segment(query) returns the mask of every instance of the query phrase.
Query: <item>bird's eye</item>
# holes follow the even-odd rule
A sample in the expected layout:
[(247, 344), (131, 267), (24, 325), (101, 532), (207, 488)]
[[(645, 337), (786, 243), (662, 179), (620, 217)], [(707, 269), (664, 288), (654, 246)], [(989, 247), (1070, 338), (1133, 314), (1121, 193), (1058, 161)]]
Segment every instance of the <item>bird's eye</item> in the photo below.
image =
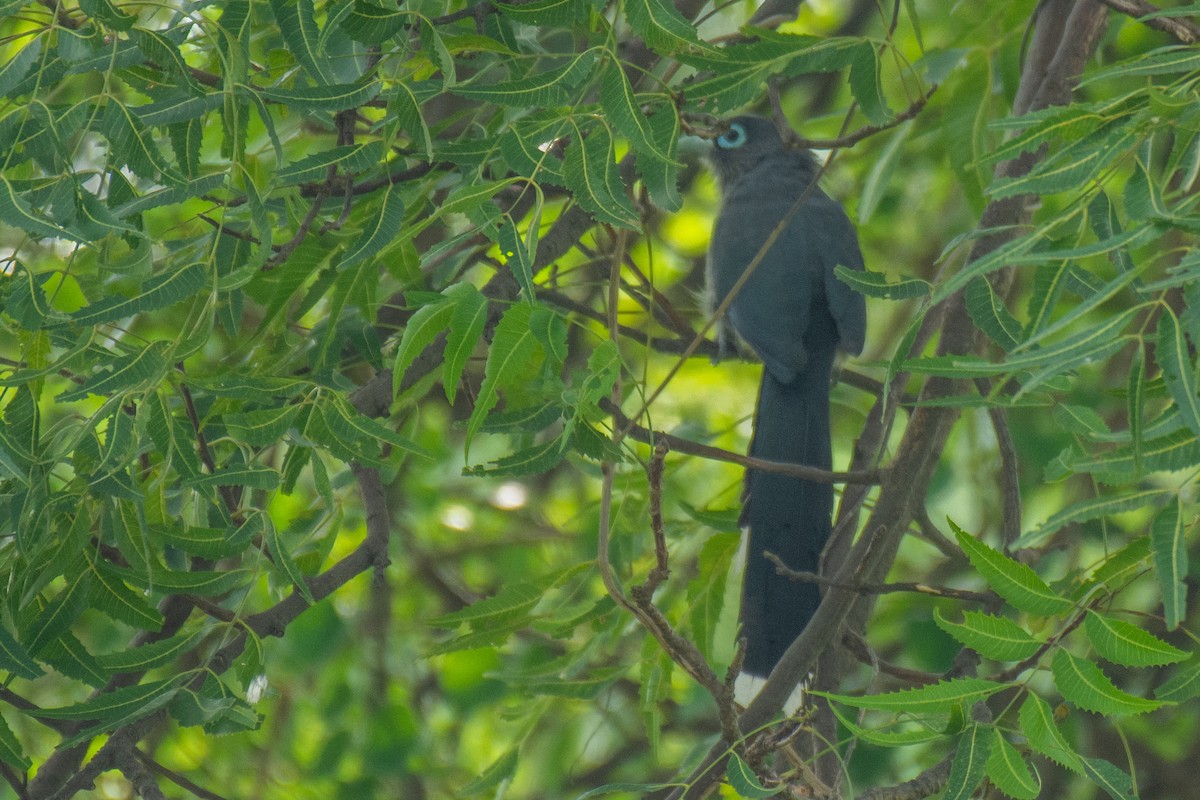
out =
[(732, 123), (730, 127), (726, 132), (716, 139), (716, 145), (724, 149), (735, 149), (745, 144), (748, 138), (744, 126), (738, 123)]

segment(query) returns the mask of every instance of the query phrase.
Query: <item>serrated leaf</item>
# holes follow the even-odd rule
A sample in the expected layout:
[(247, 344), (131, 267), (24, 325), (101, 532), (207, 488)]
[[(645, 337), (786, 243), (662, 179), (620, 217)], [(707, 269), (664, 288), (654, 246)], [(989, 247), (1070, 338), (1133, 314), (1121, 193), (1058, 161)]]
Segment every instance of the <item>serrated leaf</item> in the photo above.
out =
[(201, 289), (209, 278), (204, 264), (196, 263), (176, 271), (157, 275), (143, 283), (133, 297), (105, 297), (70, 314), (73, 321), (81, 325), (94, 325), (124, 318), (146, 311), (162, 308), (189, 298)]
[(301, 405), (284, 405), (278, 407), (224, 415), (224, 422), (228, 432), (237, 441), (256, 447), (266, 446), (280, 442), (288, 431), (294, 424), (301, 411)]
[(111, 163), (113, 167), (125, 165), (136, 175), (148, 181), (178, 184), (183, 182), (182, 176), (177, 175), (163, 156), (156, 142), (134, 111), (110, 96), (101, 117), (99, 130), (108, 142)]
[(1182, 511), (1182, 497), (1176, 496), (1173, 501), (1168, 503), (1155, 517), (1151, 525), (1150, 539), (1156, 575), (1163, 601), (1164, 618), (1168, 630), (1175, 630), (1187, 616), (1187, 588), (1186, 579), (1189, 572), (1189, 557)]
[(1139, 474), (1160, 471), (1174, 471), (1193, 467), (1200, 462), (1200, 440), (1188, 429), (1183, 429), (1167, 435), (1141, 442), (1140, 447), (1127, 446), (1108, 451), (1083, 454), (1078, 452), (1065, 459), (1063, 465), (1072, 472), (1093, 474), (1102, 482), (1112, 485), (1133, 482)]
[(914, 714), (948, 713), (957, 704), (976, 702), (1007, 688), (1007, 684), (972, 678), (959, 678), (927, 686), (875, 695), (859, 696), (840, 695), (826, 692), (812, 692), (831, 701), (862, 709)]
[(458, 385), (468, 360), (480, 340), (487, 320), (488, 300), (474, 285), (464, 282), (450, 287), (445, 291), (445, 296), (450, 299), (453, 309), (448, 322), (449, 326), (443, 360), (443, 384), (448, 402), (453, 405), (456, 398)]
[[(730, 754), (726, 767), (726, 780), (739, 797), (757, 800), (761, 798), (773, 797), (782, 791), (782, 786), (773, 789), (763, 785), (750, 766), (735, 752)], [(652, 3), (656, 0), (647, 0)]]
[(1083, 774), (1083, 765), (1080, 757), (1064, 739), (1055, 722), (1053, 712), (1047, 703), (1035, 694), (1029, 694), (1023, 704), (1019, 713), (1020, 728), (1031, 749), (1060, 765), (1078, 773)]
[(994, 733), (992, 746), (986, 766), (986, 774), (989, 781), (1000, 791), (1016, 800), (1036, 800), (1040, 792), (1041, 782), (1014, 746), (1010, 744), (999, 730), (993, 729)]
[(489, 790), (510, 779), (515, 772), (519, 762), (519, 747), (513, 747), (507, 751), (486, 768), (477, 778), (461, 788), (456, 794), (461, 797), (478, 794)]
[(111, 618), (141, 629), (158, 632), (161, 628), (164, 620), (162, 614), (147, 601), (144, 596), (129, 589), (119, 578), (93, 563), (89, 557), (92, 578), (89, 595), (90, 605)]
[(456, 311), (456, 304), (447, 299), (440, 299), (422, 306), (414, 313), (405, 326), (393, 365), (393, 385), (394, 393), (398, 393), (403, 381), (405, 372), (413, 362), (448, 326)]
[(264, 531), (263, 540), (275, 566), (283, 573), (294, 588), (309, 605), (313, 605), (315, 601), (305, 577), (296, 564), (286, 546), (278, 529), (267, 514), (261, 514)]
[(1089, 609), (1085, 623), (1085, 629), (1089, 640), (1100, 656), (1112, 663), (1128, 667), (1159, 666), (1178, 662), (1187, 658), (1189, 654), (1170, 645), (1150, 633), (1127, 622), (1102, 615)]
[(227, 571), (196, 570), (185, 572), (160, 568), (153, 569), (147, 573), (123, 567), (114, 566), (109, 569), (128, 583), (146, 590), (162, 594), (178, 594), (189, 593), (204, 596), (215, 596), (225, 593), (241, 586), (250, 578), (250, 571), (243, 569), (234, 569)]
[(134, 392), (143, 391), (158, 383), (169, 367), (166, 357), (172, 344), (163, 340), (152, 343), (136, 353), (119, 357), (105, 364), (82, 382), (71, 389), (64, 391), (55, 398), (59, 402), (70, 402), (82, 399), (91, 394), (103, 396), (120, 392)]
[(395, 8), (385, 8), (364, 0), (354, 0), (352, 10), (340, 16), (339, 23), (342, 28), (351, 39), (366, 44), (379, 44), (391, 38), (402, 29), (407, 19), (413, 15), (411, 11)]
[(1112, 495), (1105, 495), (1086, 499), (1070, 505), (1054, 514), (1038, 527), (1022, 535), (1012, 546), (1015, 549), (1036, 547), (1043, 543), (1046, 538), (1067, 525), (1084, 522), (1155, 504), (1162, 499), (1166, 492), (1162, 490), (1145, 490)]
[(614, 146), (610, 132), (604, 124), (598, 124), (585, 133), (576, 126), (576, 136), (567, 148), (563, 163), (564, 180), (577, 201), (599, 222), (635, 229), (638, 224), (637, 215), (627, 194), (615, 162)]
[(689, 619), (692, 637), (703, 654), (708, 657), (712, 656), (715, 634), (724, 604), (726, 583), (730, 566), (739, 548), (741, 536), (735, 533), (719, 533), (707, 538), (702, 546), (696, 562), (698, 576), (688, 583), (687, 598), (690, 610)]
[(424, 120), (418, 100), (412, 90), (404, 82), (399, 82), (395, 85), (393, 94), (389, 102), (389, 111), (394, 114), (401, 129), (407, 132), (409, 136), (413, 141), (421, 146), (426, 157), (429, 161), (433, 162), (433, 144), (429, 129)]
[(886, 124), (892, 117), (883, 94), (880, 78), (880, 54), (875, 47), (864, 42), (855, 50), (851, 63), (848, 83), (852, 94), (857, 101), (863, 113), (872, 125), (879, 126)]
[(1161, 701), (1176, 703), (1183, 703), (1200, 695), (1200, 660), (1195, 660), (1182, 668), (1178, 672), (1156, 689), (1155, 696)]
[(965, 301), (968, 312), (978, 328), (984, 332), (997, 346), (1006, 351), (1013, 349), (1018, 343), (1022, 334), (1022, 326), (1011, 314), (1001, 298), (997, 295), (986, 277), (979, 277), (966, 286)]
[(104, 720), (122, 716), (149, 704), (156, 698), (172, 692), (176, 681), (168, 680), (150, 682), (122, 688), (109, 692), (98, 694), (82, 702), (65, 707), (39, 709), (38, 715), (50, 719), (85, 720)]
[(595, 51), (588, 50), (576, 55), (568, 64), (516, 80), (504, 81), (492, 84), (460, 84), (451, 89), (454, 93), (471, 100), (519, 108), (531, 108), (570, 105), (570, 90), (574, 88), (590, 73), (595, 60)]
[(498, 647), (504, 643), (518, 631), (528, 628), (528, 620), (522, 618), (512, 622), (496, 625), (479, 630), (471, 629), (465, 634), (437, 643), (426, 650), (427, 655), (432, 656), (467, 650)]
[(0, 68), (0, 96), (7, 96), (11, 90), (15, 88), (30, 71), (40, 55), (44, 39), (40, 36), (33, 36)]
[(601, 72), (598, 97), (601, 107), (615, 130), (629, 141), (631, 147), (642, 157), (662, 161), (674, 161), (673, 156), (660, 148), (648, 115), (644, 113), (620, 62), (609, 58)]
[(675, 212), (683, 205), (678, 186), (678, 178), (681, 166), (676, 159), (680, 135), (680, 123), (677, 111), (673, 105), (664, 104), (648, 115), (651, 133), (667, 156), (667, 160), (649, 159), (639, 159), (636, 166), (652, 202), (661, 209), (668, 212)]
[(467, 424), (467, 448), (489, 411), (499, 402), (501, 392), (515, 376), (521, 373), (533, 357), (537, 348), (537, 340), (530, 327), (534, 307), (522, 302), (509, 308), (497, 324), (485, 366), (484, 375), (475, 404)]
[[(940, 728), (947, 717), (941, 715), (914, 721), (919, 726), (905, 730), (888, 731), (860, 726), (853, 716), (833, 703), (829, 708), (854, 738), (885, 747), (898, 747), (925, 743), (946, 738), (946, 733)], [(911, 726), (914, 722), (905, 722), (904, 726)]]
[(1051, 668), (1055, 683), (1065, 699), (1082, 709), (1107, 716), (1145, 713), (1161, 707), (1165, 703), (1134, 696), (1122, 691), (1093, 663), (1075, 656), (1060, 647), (1052, 659)]
[(701, 41), (695, 28), (668, 0), (627, 0), (623, 5), (625, 17), (633, 31), (652, 49), (666, 55), (673, 55), (683, 51), (702, 52), (712, 57), (717, 57), (720, 51)]
[(271, 0), (270, 4), (279, 27), (284, 43), (315, 83), (325, 85), (333, 83), (332, 76), (333, 71), (327, 54), (321, 44), (321, 33), (316, 23), (314, 7), (312, 0)]
[(275, 175), (276, 180), (283, 184), (292, 184), (326, 180), (332, 167), (336, 167), (341, 174), (354, 174), (374, 167), (383, 159), (385, 148), (382, 141), (370, 140), (358, 144), (339, 146), (315, 153), (296, 161), (290, 163), (278, 170)]
[(171, 664), (190, 651), (201, 642), (205, 635), (205, 631), (196, 631), (189, 634), (183, 634), (112, 653), (99, 655), (95, 658), (102, 668), (114, 674), (137, 672), (144, 672)]
[(274, 491), (279, 485), (279, 474), (277, 470), (258, 464), (246, 464), (232, 467), (221, 468), (215, 473), (204, 473), (187, 478), (182, 482), (186, 487), (200, 490), (225, 486), (240, 486), (267, 491)]
[(4, 720), (0, 717), (0, 760), (21, 772), (25, 772), (31, 769), (32, 762), (24, 753), (19, 742)]
[(1137, 800), (1131, 776), (1111, 763), (1103, 759), (1084, 757), (1082, 761), (1085, 775), (1090, 779), (1114, 800)]
[(403, 221), (405, 209), (400, 190), (393, 184), (389, 183), (385, 190), (377, 213), (369, 220), (356, 242), (350, 247), (348, 252), (338, 265), (339, 270), (347, 268), (374, 256), (395, 239), (399, 232)]
[(1197, 389), (1194, 359), (1191, 355), (1189, 345), (1178, 318), (1169, 306), (1163, 305), (1158, 322), (1158, 335), (1155, 353), (1163, 374), (1164, 381), (1184, 420), (1193, 432), (1200, 436), (1200, 394)]
[(952, 521), (948, 520), (959, 544), (970, 561), (993, 590), (1016, 608), (1032, 614), (1053, 615), (1065, 613), (1074, 607), (1072, 603), (1052, 590), (1031, 568), (999, 552), (977, 540)]
[(6, 176), (0, 174), (0, 220), (36, 237), (60, 238), (86, 245), (88, 239), (81, 235), (45, 221), (43, 215), (35, 213), (26, 201), (20, 198)]
[(489, 462), (485, 465), (464, 466), (462, 474), (469, 477), (517, 477), (540, 474), (550, 471), (562, 461), (565, 456), (564, 442), (561, 436), (545, 442), (528, 447)]
[(987, 658), (1000, 661), (1018, 661), (1033, 656), (1043, 643), (1036, 639), (1014, 622), (1006, 618), (975, 611), (964, 611), (964, 623), (952, 623), (942, 616), (940, 609), (934, 608), (934, 620), (938, 626), (961, 643)]
[(865, 296), (893, 300), (899, 300), (927, 296), (931, 290), (929, 282), (916, 278), (903, 278), (898, 281), (891, 281), (885, 273), (863, 270), (854, 270), (840, 265), (835, 268), (835, 274), (839, 280)]
[(389, 426), (378, 420), (360, 413), (342, 396), (335, 396), (331, 403), (322, 403), (320, 407), (324, 418), (332, 431), (346, 440), (359, 437), (383, 444), (426, 458), (433, 458), (429, 452), (411, 440), (397, 433)]
[(27, 651), (36, 655), (49, 643), (66, 632), (87, 607), (91, 577), (90, 573), (85, 572), (67, 578), (68, 584), (36, 615), (29, 627), (28, 634), (25, 638)]
[[(533, 266), (536, 256), (536, 237), (531, 243), (521, 236), (511, 215), (506, 213), (501, 216), (497, 238), (502, 263), (510, 269), (521, 288), (522, 293), (527, 301), (533, 302), (535, 298), (535, 287), (533, 281)], [(534, 250), (530, 248), (529, 243), (534, 244)], [(530, 222), (531, 226), (537, 222)]]
[(43, 671), (26, 648), (22, 645), (5, 629), (0, 626), (0, 667), (14, 675), (32, 680), (41, 676)]
[(973, 724), (958, 738), (942, 800), (968, 800), (983, 780), (993, 741), (993, 728), (977, 724)]
[(352, 83), (290, 88), (264, 88), (256, 90), (266, 99), (284, 104), (299, 111), (312, 112), (323, 111), (334, 112), (361, 106), (374, 99), (380, 90), (381, 84), (376, 80)]
[(519, 620), (522, 624), (527, 620), (529, 611), (534, 607), (544, 594), (548, 584), (544, 581), (516, 583), (506, 586), (496, 595), (480, 600), (465, 608), (455, 612), (426, 619), (427, 624), (435, 627), (452, 628), (464, 623), (477, 630), (481, 630), (494, 626), (505, 626)]

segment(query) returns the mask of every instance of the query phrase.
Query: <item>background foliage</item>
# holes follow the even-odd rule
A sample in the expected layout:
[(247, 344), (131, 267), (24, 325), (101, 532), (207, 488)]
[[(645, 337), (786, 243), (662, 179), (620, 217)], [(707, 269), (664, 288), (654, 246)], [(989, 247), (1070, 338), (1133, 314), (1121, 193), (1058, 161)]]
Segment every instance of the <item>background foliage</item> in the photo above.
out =
[[(577, 0), (465, 3), (283, 0), (170, 2), (0, 2), (0, 238), (0, 562), (5, 588), (0, 624), (0, 775), (16, 797), (564, 797), (702, 793), (723, 778), (726, 796), (766, 797), (785, 783), (863, 797), (1191, 797), (1200, 736), (1194, 552), (1200, 417), (1195, 344), (1200, 341), (1197, 180), (1200, 162), (1196, 5), (1158, 12), (1141, 2), (720, 4)], [(776, 107), (829, 154), (823, 182), (857, 219), (869, 270), (857, 285), (871, 300), (867, 352), (845, 368), (835, 389), (835, 463), (849, 467), (830, 570), (841, 582), (777, 690), (785, 694), (819, 659), (817, 705), (793, 744), (812, 770), (771, 758), (792, 728), (767, 725), (780, 706), (761, 697), (738, 723), (722, 682), (734, 655), (738, 494), (758, 366), (708, 361), (701, 269), (716, 192), (683, 132), (711, 132), (714, 115), (767, 106), (769, 78)]]

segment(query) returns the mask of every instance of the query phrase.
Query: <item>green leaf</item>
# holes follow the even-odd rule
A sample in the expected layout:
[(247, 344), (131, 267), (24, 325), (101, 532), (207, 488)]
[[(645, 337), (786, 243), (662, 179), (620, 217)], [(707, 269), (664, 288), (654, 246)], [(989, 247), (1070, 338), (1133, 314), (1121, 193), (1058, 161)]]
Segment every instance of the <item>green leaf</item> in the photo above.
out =
[(333, 69), (328, 56), (321, 44), (321, 33), (315, 21), (315, 13), (312, 0), (271, 0), (270, 4), (280, 28), (280, 32), (287, 47), (312, 80), (319, 85), (333, 84)]
[(942, 800), (968, 800), (983, 781), (994, 739), (993, 728), (973, 723), (958, 739), (946, 786)]
[(294, 426), (301, 411), (301, 405), (284, 405), (278, 407), (225, 415), (224, 422), (228, 432), (237, 441), (256, 447), (268, 446), (282, 441), (287, 432)]
[(289, 184), (326, 181), (331, 168), (336, 167), (341, 174), (355, 174), (376, 166), (382, 160), (384, 153), (384, 143), (377, 140), (369, 140), (358, 144), (341, 146), (318, 152), (291, 163), (276, 172), (276, 180), (283, 184)]
[(630, 145), (641, 157), (670, 162), (674, 161), (673, 156), (660, 148), (649, 117), (643, 110), (619, 61), (609, 58), (601, 72), (599, 91), (600, 105), (612, 127), (629, 141)]
[(462, 797), (479, 794), (492, 789), (510, 779), (515, 772), (519, 762), (519, 747), (513, 747), (507, 751), (486, 768), (477, 778), (456, 792), (458, 796)]
[(1027, 697), (1019, 713), (1020, 728), (1031, 749), (1060, 765), (1083, 775), (1082, 758), (1070, 747), (1056, 726), (1053, 712), (1048, 704), (1037, 695), (1030, 693)]
[(404, 216), (404, 204), (401, 198), (401, 191), (393, 184), (389, 183), (384, 192), (377, 214), (373, 215), (358, 239), (338, 265), (338, 269), (344, 269), (373, 257), (394, 240), (399, 233)]
[(1190, 72), (1200, 68), (1200, 55), (1193, 46), (1169, 46), (1150, 51), (1119, 62), (1085, 76), (1078, 85), (1083, 86), (1096, 81), (1177, 73)]
[(465, 282), (449, 287), (445, 292), (453, 307), (453, 312), (449, 317), (449, 326), (443, 362), (443, 383), (447, 399), (451, 405), (455, 402), (458, 385), (467, 362), (481, 337), (487, 320), (488, 304), (486, 297), (473, 285)]
[(156, 568), (145, 572), (123, 567), (111, 566), (110, 571), (128, 583), (144, 590), (161, 594), (182, 594), (189, 593), (204, 596), (213, 596), (220, 595), (244, 585), (250, 577), (249, 571), (244, 569), (233, 569), (226, 571), (195, 570), (186, 572), (161, 568)]
[(126, 166), (139, 177), (148, 181), (178, 184), (183, 182), (182, 177), (175, 172), (164, 158), (156, 142), (134, 111), (110, 96), (106, 104), (99, 129), (108, 142), (111, 167)]
[(407, 132), (410, 138), (422, 147), (424, 155), (429, 161), (433, 161), (433, 144), (429, 129), (424, 120), (418, 100), (412, 90), (401, 81), (395, 84), (393, 95), (389, 101), (389, 111), (394, 114), (397, 122), (401, 129)]
[(378, 420), (360, 413), (344, 396), (334, 395), (331, 402), (321, 404), (322, 415), (331, 431), (345, 442), (360, 439), (373, 442), (381, 445), (385, 444), (425, 458), (431, 458), (429, 452), (411, 440), (397, 433), (389, 426)]
[[(735, 752), (730, 754), (726, 767), (726, 780), (739, 797), (755, 800), (775, 796), (783, 790), (782, 786), (773, 789), (763, 785), (750, 766)], [(656, 0), (646, 0), (652, 3)]]
[(678, 187), (678, 178), (681, 166), (677, 160), (677, 152), (680, 135), (680, 120), (673, 105), (663, 105), (648, 116), (652, 136), (659, 142), (658, 149), (665, 152), (667, 156), (665, 160), (643, 158), (638, 160), (637, 168), (653, 203), (664, 211), (673, 212), (681, 208), (682, 200)]
[(987, 778), (997, 789), (1016, 800), (1036, 800), (1040, 792), (1041, 782), (1035, 774), (1030, 771), (1030, 767), (1017, 749), (998, 730), (994, 729), (993, 741), (986, 767)]
[(173, 272), (165, 272), (155, 276), (143, 283), (133, 297), (105, 297), (72, 313), (71, 318), (80, 325), (94, 325), (120, 319), (151, 310), (159, 309), (190, 298), (209, 281), (206, 266), (201, 263), (195, 263)]
[(90, 573), (84, 572), (78, 575), (67, 576), (67, 586), (58, 593), (37, 615), (29, 626), (27, 633), (24, 637), (28, 653), (37, 654), (48, 644), (69, 630), (71, 626), (87, 607), (91, 578)]
[(533, 282), (533, 267), (536, 256), (536, 227), (538, 219), (531, 220), (527, 229), (530, 234), (529, 238), (522, 238), (511, 215), (506, 213), (501, 216), (497, 238), (502, 263), (509, 268), (520, 285), (526, 301), (533, 302), (535, 298), (535, 286)]
[(463, 468), (463, 475), (471, 477), (516, 477), (546, 473), (562, 462), (565, 455), (564, 441), (561, 436), (542, 443), (531, 446), (489, 462), (485, 465), (472, 465)]
[(406, 370), (425, 349), (436, 340), (439, 334), (447, 328), (456, 311), (456, 303), (448, 298), (449, 290), (446, 291), (447, 299), (441, 299), (425, 304), (414, 313), (405, 326), (393, 365), (393, 379), (394, 393), (398, 393)]
[(32, 766), (32, 762), (24, 753), (19, 742), (5, 721), (0, 716), (0, 760), (14, 768), (23, 772), (30, 770)]
[(670, 0), (627, 0), (623, 4), (623, 10), (627, 21), (634, 32), (652, 49), (664, 55), (675, 55), (682, 51), (702, 52), (716, 58), (720, 54), (710, 45), (701, 41), (695, 28), (676, 8)]
[(1187, 658), (1189, 654), (1170, 645), (1150, 633), (1127, 622), (1102, 615), (1089, 609), (1086, 619), (1085, 629), (1090, 642), (1101, 656), (1112, 663), (1128, 667), (1160, 666), (1181, 661)]
[(32, 680), (41, 676), (43, 671), (26, 648), (19, 643), (6, 629), (0, 627), (0, 668), (20, 677)]
[(934, 608), (934, 620), (938, 626), (961, 643), (987, 658), (1000, 661), (1019, 661), (1030, 657), (1036, 653), (1043, 643), (1036, 639), (1015, 623), (1007, 618), (976, 611), (963, 611), (964, 620), (962, 624), (950, 622), (941, 615), (940, 609)]
[(578, 54), (568, 64), (523, 78), (491, 84), (460, 84), (451, 89), (454, 93), (474, 101), (520, 108), (529, 108), (570, 105), (572, 101), (570, 93), (591, 71), (595, 60), (595, 52), (591, 49)]
[(1064, 698), (1082, 709), (1108, 716), (1146, 713), (1163, 706), (1164, 702), (1145, 699), (1121, 691), (1094, 663), (1070, 654), (1067, 650), (1059, 648), (1052, 659), (1051, 668), (1055, 683)]
[(858, 203), (857, 216), (859, 225), (866, 227), (889, 187), (895, 168), (900, 162), (902, 147), (907, 141), (914, 123), (910, 120), (901, 125), (888, 139), (887, 143), (872, 165), (863, 184)]
[(352, 10), (340, 16), (339, 24), (351, 39), (366, 44), (379, 44), (395, 36), (404, 25), (406, 19), (412, 16), (414, 12), (394, 8), (385, 8), (364, 0), (354, 0)]
[(1114, 800), (1138, 800), (1133, 785), (1131, 776), (1104, 759), (1084, 757), (1082, 761), (1085, 775), (1096, 785), (1102, 789)]
[(485, 630), (492, 627), (506, 626), (518, 621), (523, 623), (528, 620), (529, 613), (542, 597), (547, 587), (547, 582), (543, 580), (534, 582), (522, 582), (508, 585), (495, 595), (478, 601), (459, 611), (426, 619), (426, 624), (442, 628), (453, 628), (465, 623), (475, 630)]
[(501, 393), (517, 375), (522, 374), (534, 356), (538, 345), (537, 340), (530, 327), (534, 307), (524, 303), (511, 306), (505, 313), (496, 327), (485, 365), (484, 375), (475, 404), (467, 424), (467, 448), (488, 413), (499, 401)]
[(1155, 695), (1159, 700), (1175, 703), (1183, 703), (1200, 695), (1200, 660), (1195, 660), (1178, 671), (1178, 672), (1156, 689)]
[(0, 96), (7, 96), (27, 75), (41, 54), (43, 40), (41, 36), (33, 36), (0, 68)]
[(870, 124), (877, 126), (883, 125), (893, 118), (883, 94), (880, 79), (879, 51), (867, 42), (863, 42), (855, 51), (852, 59), (848, 83), (852, 93)]
[(835, 275), (844, 283), (865, 296), (893, 300), (900, 300), (927, 296), (931, 290), (931, 285), (926, 281), (916, 278), (903, 278), (898, 281), (890, 281), (885, 273), (863, 270), (852, 270), (840, 265), (835, 268)]
[(92, 578), (89, 599), (90, 605), (111, 618), (141, 629), (155, 632), (161, 629), (164, 620), (162, 614), (148, 602), (142, 594), (132, 591), (116, 576), (106, 571), (103, 567), (91, 562), (89, 557)]
[(82, 11), (90, 17), (99, 20), (109, 27), (121, 31), (127, 31), (131, 29), (136, 21), (135, 17), (125, 14), (118, 10), (110, 0), (80, 0), (79, 6)]
[(139, 673), (162, 667), (173, 663), (199, 645), (206, 635), (207, 631), (199, 630), (191, 633), (178, 635), (107, 654), (96, 656), (97, 660), (104, 669), (114, 674), (131, 673)]
[(0, 174), (0, 221), (38, 237), (60, 238), (83, 244), (88, 242), (87, 238), (63, 228), (45, 221), (42, 215), (33, 211), (29, 205), (18, 196), (12, 184), (5, 175)]
[(972, 678), (960, 678), (918, 688), (901, 690), (878, 695), (852, 696), (813, 691), (813, 693), (829, 700), (856, 708), (917, 715), (921, 714), (948, 713), (958, 704), (976, 702), (1007, 688), (1007, 684)]
[(1083, 453), (1074, 453), (1063, 459), (1063, 466), (1072, 472), (1091, 474), (1104, 483), (1112, 485), (1133, 482), (1140, 474), (1161, 471), (1174, 471), (1193, 467), (1200, 462), (1200, 440), (1187, 428), (1168, 435), (1142, 442), (1139, 446), (1126, 446), (1103, 452)]
[(216, 473), (206, 473), (185, 479), (182, 483), (189, 488), (202, 489), (224, 486), (240, 486), (267, 491), (272, 491), (278, 487), (279, 479), (278, 471), (269, 467), (257, 464), (242, 465), (218, 469)]
[(579, 204), (589, 211), (598, 222), (629, 228), (637, 228), (638, 217), (628, 196), (616, 165), (614, 146), (611, 134), (604, 123), (593, 127), (585, 133), (575, 126), (576, 135), (568, 147), (563, 162), (564, 180)]
[(313, 605), (315, 601), (306, 579), (297, 566), (286, 546), (278, 529), (266, 513), (260, 513), (262, 524), (265, 529), (263, 540), (275, 566), (279, 569), (300, 595), (309, 605)]
[(268, 100), (284, 104), (294, 109), (305, 112), (317, 112), (321, 111), (334, 112), (361, 106), (374, 99), (382, 87), (378, 81), (369, 80), (352, 83), (290, 88), (264, 88), (255, 90)]
[(740, 545), (741, 535), (736, 533), (718, 533), (707, 538), (702, 546), (696, 562), (698, 576), (689, 581), (687, 589), (687, 599), (690, 610), (689, 619), (692, 637), (703, 654), (711, 658), (713, 652), (716, 632), (724, 605), (726, 585), (729, 569)]
[(1187, 616), (1187, 588), (1186, 579), (1189, 573), (1189, 557), (1186, 536), (1186, 528), (1183, 523), (1182, 498), (1178, 495), (1155, 516), (1151, 526), (1150, 537), (1156, 575), (1163, 601), (1164, 618), (1168, 630), (1175, 630)]
[(1156, 356), (1162, 370), (1164, 381), (1184, 420), (1193, 432), (1200, 436), (1200, 396), (1197, 385), (1194, 360), (1190, 353), (1188, 342), (1178, 318), (1169, 306), (1163, 305), (1159, 318)]
[(82, 399), (91, 394), (102, 396), (124, 392), (132, 393), (146, 390), (159, 383), (168, 369), (167, 355), (171, 347), (171, 342), (160, 341), (152, 343), (136, 353), (116, 358), (106, 364), (73, 388), (63, 392), (55, 398), (60, 404)]
[(852, 716), (835, 704), (830, 706), (834, 714), (854, 738), (885, 747), (899, 747), (926, 743), (946, 738), (946, 733), (942, 730), (946, 717), (942, 716), (901, 723), (907, 730), (888, 731), (860, 726)]
[(1012, 546), (1015, 550), (1039, 546), (1051, 535), (1067, 525), (1091, 520), (1125, 512), (1158, 503), (1167, 492), (1154, 489), (1129, 492), (1115, 495), (1105, 495), (1086, 499), (1070, 505), (1054, 514), (1038, 527), (1022, 535)]
[(989, 280), (985, 277), (979, 277), (966, 286), (965, 301), (968, 312), (978, 328), (984, 332), (997, 346), (1006, 351), (1012, 350), (1019, 342), (1022, 335), (1022, 326), (1012, 315), (1002, 299), (995, 292)]
[(1032, 614), (1045, 615), (1055, 615), (1065, 613), (1074, 608), (1072, 603), (1052, 590), (1031, 568), (997, 551), (977, 540), (952, 521), (948, 520), (959, 544), (973, 565), (993, 590), (1016, 608)]

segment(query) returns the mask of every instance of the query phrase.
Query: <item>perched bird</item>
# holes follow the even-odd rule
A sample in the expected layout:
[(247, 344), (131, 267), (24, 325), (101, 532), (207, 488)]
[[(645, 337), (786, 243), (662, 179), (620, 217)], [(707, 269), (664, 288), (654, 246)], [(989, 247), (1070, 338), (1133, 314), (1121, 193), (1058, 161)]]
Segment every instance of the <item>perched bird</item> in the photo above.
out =
[[(719, 306), (784, 218), (788, 218), (781, 232), (727, 308), (720, 335), (722, 350), (728, 345), (730, 327), (764, 364), (749, 454), (756, 458), (831, 469), (829, 383), (836, 350), (859, 355), (865, 342), (865, 299), (833, 274), (836, 266), (862, 270), (864, 266), (854, 227), (842, 207), (815, 185), (819, 169), (812, 153), (787, 147), (770, 119), (738, 115), (714, 142), (711, 160), (722, 196), (708, 255), (708, 279), (712, 301)], [(819, 572), (821, 553), (831, 533), (833, 485), (757, 470), (747, 470), (741, 524), (749, 529), (740, 614), (741, 632), (748, 645), (736, 692), (740, 703), (749, 701), (815, 612), (821, 599), (818, 585), (782, 577), (763, 553), (772, 552), (794, 571)]]

